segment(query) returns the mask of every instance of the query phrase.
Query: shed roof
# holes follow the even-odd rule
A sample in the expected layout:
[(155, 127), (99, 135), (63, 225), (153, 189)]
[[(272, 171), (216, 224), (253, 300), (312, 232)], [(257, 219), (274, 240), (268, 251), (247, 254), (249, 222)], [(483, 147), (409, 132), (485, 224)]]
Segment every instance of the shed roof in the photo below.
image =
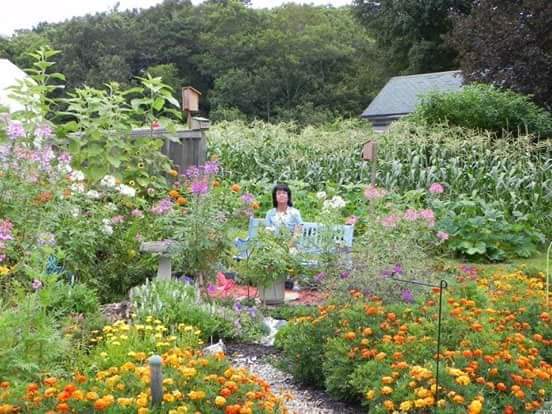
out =
[(460, 70), (422, 74), (402, 76), (398, 76), (391, 78), (361, 115), (364, 118), (378, 117), (392, 115), (403, 115), (413, 112), (420, 100), (420, 96), (435, 91), (456, 91), (462, 88), (463, 81), (463, 77)]
[(7, 59), (0, 59), (0, 105), (8, 107), (12, 112), (23, 109), (21, 105), (8, 97), (9, 93), (8, 88), (16, 84), (17, 80), (29, 77), (26, 73)]

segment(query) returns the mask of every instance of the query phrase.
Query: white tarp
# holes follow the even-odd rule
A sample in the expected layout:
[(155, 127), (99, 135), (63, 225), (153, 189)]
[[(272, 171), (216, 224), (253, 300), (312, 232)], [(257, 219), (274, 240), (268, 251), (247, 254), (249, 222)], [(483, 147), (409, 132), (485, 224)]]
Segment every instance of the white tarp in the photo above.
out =
[(16, 84), (17, 80), (28, 77), (28, 75), (7, 59), (0, 59), (0, 106), (7, 106), (11, 112), (13, 112), (24, 109), (21, 105), (8, 97), (10, 92), (7, 88)]

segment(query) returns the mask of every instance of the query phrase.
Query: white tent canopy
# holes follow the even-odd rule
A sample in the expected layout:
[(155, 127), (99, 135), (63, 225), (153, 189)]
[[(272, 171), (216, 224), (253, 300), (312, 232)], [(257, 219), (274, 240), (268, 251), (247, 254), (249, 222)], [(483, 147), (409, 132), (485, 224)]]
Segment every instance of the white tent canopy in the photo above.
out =
[(0, 106), (5, 106), (9, 108), (10, 112), (13, 112), (24, 109), (21, 105), (8, 97), (9, 93), (8, 88), (16, 84), (18, 80), (28, 77), (28, 75), (7, 59), (0, 59)]

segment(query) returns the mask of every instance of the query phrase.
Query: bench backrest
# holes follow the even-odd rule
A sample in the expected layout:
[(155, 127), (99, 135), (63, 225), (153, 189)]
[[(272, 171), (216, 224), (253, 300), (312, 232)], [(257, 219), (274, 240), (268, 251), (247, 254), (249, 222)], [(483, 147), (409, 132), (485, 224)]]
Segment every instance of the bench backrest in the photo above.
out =
[[(299, 244), (310, 250), (315, 246), (320, 246), (322, 237), (326, 235), (329, 229), (332, 238), (335, 243), (347, 248), (351, 248), (353, 241), (354, 225), (333, 225), (328, 229), (323, 225), (319, 223), (308, 222), (304, 222), (302, 226), (302, 233)], [(250, 239), (255, 237), (259, 228), (265, 228), (265, 219), (250, 217), (248, 236)]]

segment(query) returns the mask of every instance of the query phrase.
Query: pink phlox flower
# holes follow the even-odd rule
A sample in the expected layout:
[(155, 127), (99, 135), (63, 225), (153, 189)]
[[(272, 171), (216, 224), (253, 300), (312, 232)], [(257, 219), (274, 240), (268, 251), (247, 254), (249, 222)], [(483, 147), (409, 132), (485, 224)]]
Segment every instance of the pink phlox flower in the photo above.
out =
[(52, 135), (52, 128), (47, 124), (43, 123), (38, 126), (35, 130), (34, 134), (37, 138), (41, 138), (46, 139), (51, 137)]
[(17, 121), (10, 121), (8, 125), (8, 129), (7, 132), (10, 139), (14, 140), (25, 136), (25, 131), (21, 122)]
[(391, 214), (392, 215), (385, 216), (381, 221), (381, 223), (384, 227), (389, 228), (394, 228), (398, 224), (401, 219), (399, 216)]
[(416, 221), (418, 218), (418, 212), (414, 209), (410, 208), (406, 210), (403, 215), (403, 218), (408, 221)]
[(34, 278), (31, 285), (33, 290), (40, 290), (38, 289), (42, 288), (43, 284), (40, 280)]
[(444, 187), (441, 183), (435, 182), (436, 183), (432, 183), (429, 188), (429, 192), (435, 194), (439, 194), (444, 192)]
[(118, 215), (111, 218), (111, 223), (115, 225), (123, 223), (125, 221), (125, 217), (122, 215)]
[(371, 185), (369, 185), (364, 191), (364, 195), (366, 199), (370, 200), (374, 200), (382, 198), (388, 193), (385, 189), (380, 189), (375, 186)]
[(418, 213), (420, 218), (424, 219), (429, 227), (433, 227), (435, 224), (435, 215), (432, 209), (425, 209), (423, 210), (422, 210)]
[(144, 216), (144, 214), (141, 210), (137, 209), (133, 209), (131, 212), (131, 216), (133, 217), (137, 217), (139, 218)]
[(436, 235), (439, 240), (444, 241), (449, 239), (449, 234), (445, 232), (441, 231), (438, 231)]
[(12, 230), (13, 228), (13, 224), (10, 220), (6, 219), (0, 221), (0, 240), (2, 241), (13, 240)]

